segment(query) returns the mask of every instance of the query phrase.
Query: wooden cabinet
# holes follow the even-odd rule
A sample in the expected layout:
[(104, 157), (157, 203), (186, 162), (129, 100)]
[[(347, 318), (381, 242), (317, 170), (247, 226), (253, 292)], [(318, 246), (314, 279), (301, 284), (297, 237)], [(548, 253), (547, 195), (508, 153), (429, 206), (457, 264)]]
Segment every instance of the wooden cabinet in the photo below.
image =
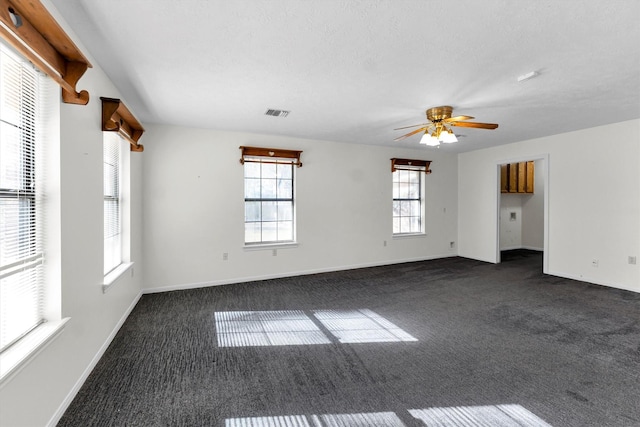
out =
[(501, 193), (534, 193), (534, 161), (527, 161), (525, 162), (521, 162), (501, 165)]

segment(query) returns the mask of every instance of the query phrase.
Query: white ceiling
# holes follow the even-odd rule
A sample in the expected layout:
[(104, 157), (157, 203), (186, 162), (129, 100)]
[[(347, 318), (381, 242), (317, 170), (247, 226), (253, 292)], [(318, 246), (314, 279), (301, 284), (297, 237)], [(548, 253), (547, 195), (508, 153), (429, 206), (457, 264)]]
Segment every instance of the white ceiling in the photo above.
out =
[[(640, 117), (640, 2), (636, 0), (482, 0), (441, 1), (421, 0), (51, 0), (95, 59), (124, 95), (126, 103), (142, 123), (167, 123), (194, 127), (273, 134), (343, 142), (432, 149), (419, 145), (419, 135), (395, 143), (392, 139), (406, 132), (392, 129), (425, 122), (425, 109), (446, 104), (454, 107), (454, 113), (474, 116), (478, 122), (500, 123), (497, 130), (455, 128), (461, 142), (441, 148), (448, 151), (461, 152), (632, 119)], [(268, 108), (291, 110), (287, 119), (263, 115)], [(535, 78), (518, 84), (517, 77), (533, 70), (540, 74)], [(93, 97), (115, 95), (97, 92)]]

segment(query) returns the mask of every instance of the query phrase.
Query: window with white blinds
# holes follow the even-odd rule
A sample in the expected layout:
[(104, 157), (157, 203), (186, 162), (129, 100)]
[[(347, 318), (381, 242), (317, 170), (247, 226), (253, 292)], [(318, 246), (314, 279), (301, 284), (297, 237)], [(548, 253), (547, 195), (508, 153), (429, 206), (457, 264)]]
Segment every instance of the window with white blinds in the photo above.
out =
[(34, 69), (31, 64), (0, 43), (0, 352), (6, 349), (44, 321), (43, 249), (41, 196), (37, 180), (40, 171), (38, 147), (40, 121), (39, 117), (41, 80), (46, 78)]
[(122, 263), (122, 227), (121, 178), (122, 164), (121, 159), (122, 155), (121, 142), (121, 138), (117, 133), (105, 132), (104, 137), (103, 159), (104, 189), (104, 275), (108, 274)]

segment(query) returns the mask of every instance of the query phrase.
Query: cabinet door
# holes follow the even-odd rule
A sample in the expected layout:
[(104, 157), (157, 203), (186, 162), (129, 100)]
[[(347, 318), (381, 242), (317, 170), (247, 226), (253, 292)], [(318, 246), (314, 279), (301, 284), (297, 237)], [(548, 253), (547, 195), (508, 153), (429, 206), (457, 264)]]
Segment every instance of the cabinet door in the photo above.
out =
[(530, 161), (526, 162), (526, 181), (525, 192), (528, 193), (534, 193), (534, 163), (533, 161)]
[(501, 178), (500, 189), (501, 193), (505, 193), (508, 192), (508, 165), (504, 164), (502, 165), (501, 166)]

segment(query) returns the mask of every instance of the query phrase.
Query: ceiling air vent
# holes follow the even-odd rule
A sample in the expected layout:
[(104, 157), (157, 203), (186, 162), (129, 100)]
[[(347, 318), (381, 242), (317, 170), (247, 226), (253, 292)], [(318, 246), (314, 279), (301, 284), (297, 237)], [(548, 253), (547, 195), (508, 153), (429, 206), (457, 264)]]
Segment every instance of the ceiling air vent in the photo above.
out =
[(277, 117), (287, 117), (290, 112), (290, 111), (274, 109), (268, 109), (265, 113), (265, 115)]

